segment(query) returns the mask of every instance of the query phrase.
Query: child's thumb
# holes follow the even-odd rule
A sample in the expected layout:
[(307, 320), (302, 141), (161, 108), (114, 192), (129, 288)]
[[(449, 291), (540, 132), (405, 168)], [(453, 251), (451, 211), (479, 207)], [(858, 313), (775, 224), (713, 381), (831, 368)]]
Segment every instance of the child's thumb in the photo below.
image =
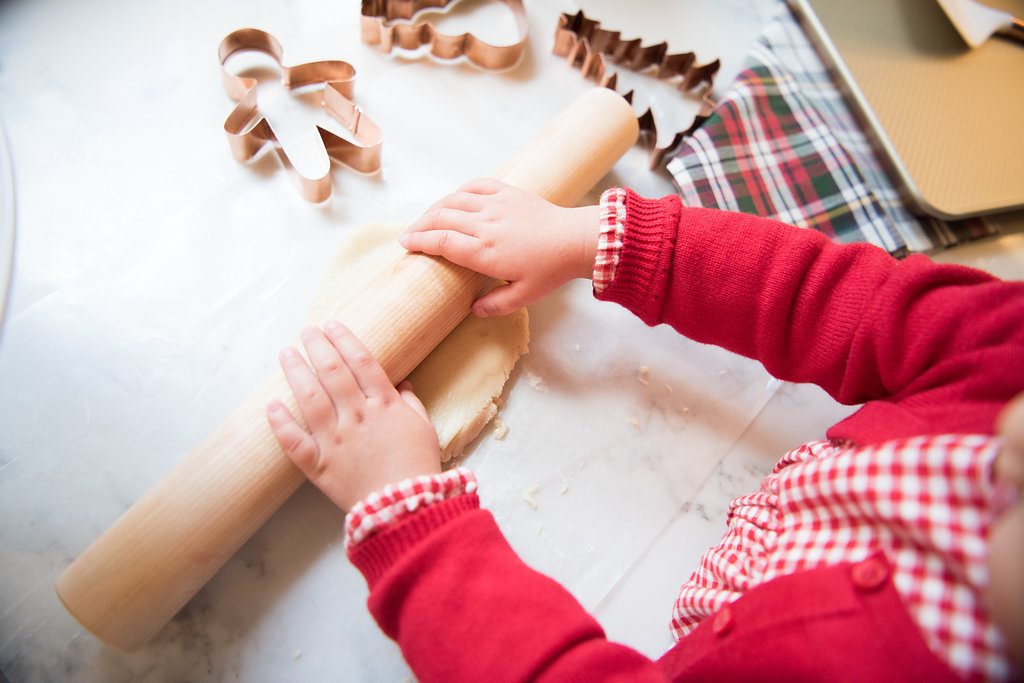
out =
[(523, 286), (519, 283), (513, 283), (495, 288), (475, 302), (472, 307), (473, 313), (479, 317), (489, 317), (505, 315), (513, 312), (529, 303), (523, 293)]
[(396, 387), (402, 399), (427, 421), (429, 422), (429, 417), (427, 411), (421, 401), (414, 393), (411, 382), (405, 380)]

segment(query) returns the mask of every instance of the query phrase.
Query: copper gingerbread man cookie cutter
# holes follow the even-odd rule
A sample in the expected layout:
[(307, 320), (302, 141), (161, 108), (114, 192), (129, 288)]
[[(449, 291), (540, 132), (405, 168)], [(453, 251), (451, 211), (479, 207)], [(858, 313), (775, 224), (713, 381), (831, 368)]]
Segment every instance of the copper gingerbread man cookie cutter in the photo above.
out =
[(381, 168), (382, 135), (378, 126), (352, 101), (355, 73), (355, 68), (345, 61), (319, 61), (290, 66), (283, 65), (283, 50), (279, 42), (270, 34), (258, 29), (248, 28), (232, 32), (222, 40), (218, 51), (224, 90), (237, 104), (223, 124), (234, 159), (243, 162), (251, 161), (266, 145), (273, 145), (281, 161), (293, 173), (302, 197), (311, 202), (326, 201), (332, 193), (330, 168), (320, 177), (308, 177), (293, 166), (269, 122), (259, 110), (257, 102), (257, 79), (230, 73), (225, 65), (229, 58), (240, 52), (260, 52), (272, 57), (279, 66), (282, 85), (289, 90), (323, 84), (322, 107), (352, 135), (352, 140), (345, 139), (319, 126), (317, 130), (329, 157), (361, 173), (373, 173)]

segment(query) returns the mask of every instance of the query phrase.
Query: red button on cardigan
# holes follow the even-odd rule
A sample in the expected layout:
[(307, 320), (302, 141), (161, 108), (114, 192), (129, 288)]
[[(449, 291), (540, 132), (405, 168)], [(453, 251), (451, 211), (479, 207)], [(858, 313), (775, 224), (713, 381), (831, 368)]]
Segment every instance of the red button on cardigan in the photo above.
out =
[(733, 613), (729, 606), (725, 606), (716, 614), (713, 620), (712, 627), (713, 632), (720, 636), (726, 635), (731, 628), (734, 622)]
[(853, 565), (851, 569), (851, 577), (854, 584), (858, 589), (867, 591), (876, 589), (883, 585), (888, 578), (888, 569), (885, 563), (877, 557), (871, 557)]

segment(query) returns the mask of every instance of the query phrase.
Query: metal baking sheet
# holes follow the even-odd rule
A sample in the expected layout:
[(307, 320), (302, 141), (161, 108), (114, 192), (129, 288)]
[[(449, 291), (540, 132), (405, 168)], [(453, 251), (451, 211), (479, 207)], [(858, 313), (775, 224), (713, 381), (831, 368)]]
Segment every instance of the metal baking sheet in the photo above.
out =
[[(1024, 113), (1024, 45), (997, 37), (972, 50), (964, 43), (935, 0), (863, 0), (853, 4), (842, 0), (790, 0), (790, 4), (836, 75), (914, 210), (948, 220), (1024, 208), (1024, 137), (1019, 132)], [(989, 5), (1021, 15), (1024, 11), (1024, 0), (988, 0)]]

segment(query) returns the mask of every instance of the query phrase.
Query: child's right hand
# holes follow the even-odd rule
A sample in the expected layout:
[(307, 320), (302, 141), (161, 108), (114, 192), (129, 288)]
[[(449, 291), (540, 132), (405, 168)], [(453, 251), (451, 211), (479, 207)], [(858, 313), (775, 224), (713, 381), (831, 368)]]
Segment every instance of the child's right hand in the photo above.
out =
[(281, 352), (280, 360), (285, 376), (308, 427), (308, 432), (280, 401), (273, 401), (266, 410), (269, 424), (282, 449), (298, 468), (340, 508), (347, 511), (358, 501), (389, 484), (421, 475), (432, 475), (441, 471), (437, 436), (424, 408), (407, 383), (395, 388), (380, 365), (352, 332), (339, 323), (331, 321), (322, 329), (310, 327), (301, 334), (310, 364), (292, 347)]
[(399, 239), (405, 249), (441, 256), (457, 264), (489, 276), (508, 281), (509, 285), (496, 288), (475, 302), (473, 312), (479, 316), (504, 315), (536, 301), (555, 288), (576, 277), (590, 278), (593, 271), (599, 233), (599, 207), (564, 208), (553, 204), (536, 195), (493, 179), (482, 179), (469, 182), (431, 206)]

